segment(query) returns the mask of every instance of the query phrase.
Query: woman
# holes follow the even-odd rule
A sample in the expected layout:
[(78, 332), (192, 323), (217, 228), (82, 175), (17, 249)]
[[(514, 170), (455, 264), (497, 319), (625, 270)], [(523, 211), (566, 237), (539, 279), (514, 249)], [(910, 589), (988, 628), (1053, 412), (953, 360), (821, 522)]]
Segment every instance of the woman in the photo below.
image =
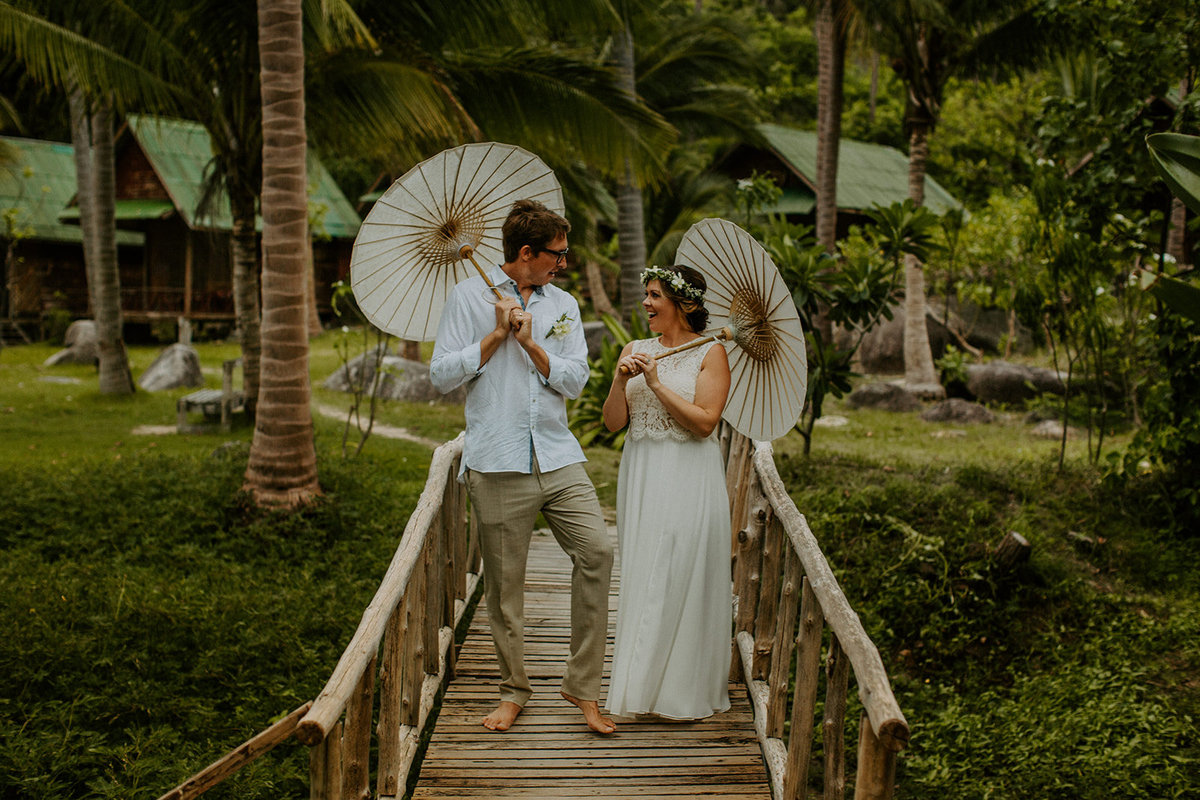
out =
[(714, 341), (657, 361), (662, 352), (699, 338), (709, 318), (702, 299), (707, 286), (702, 274), (687, 266), (655, 267), (642, 272), (649, 329), (660, 336), (626, 344), (603, 411), (606, 428), (616, 431), (629, 424), (618, 478), (617, 522), (621, 572), (613, 663), (606, 707), (615, 714), (652, 714), (669, 719), (699, 719), (729, 709), (727, 684), (731, 651), (731, 595), (729, 561), (729, 505), (718, 444), (712, 434), (719, 423), (731, 382), (726, 349)]

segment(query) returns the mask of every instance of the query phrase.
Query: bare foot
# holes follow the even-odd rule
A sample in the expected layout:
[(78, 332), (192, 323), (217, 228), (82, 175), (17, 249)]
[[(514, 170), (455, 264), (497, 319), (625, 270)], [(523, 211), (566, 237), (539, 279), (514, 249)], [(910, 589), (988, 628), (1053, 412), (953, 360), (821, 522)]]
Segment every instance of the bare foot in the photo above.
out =
[(483, 726), (490, 730), (503, 732), (508, 730), (522, 711), (522, 707), (510, 701), (501, 701), (497, 708), (484, 718), (482, 722)]
[(588, 727), (597, 733), (608, 734), (615, 732), (616, 726), (611, 719), (601, 714), (597, 701), (591, 700), (581, 700), (561, 692), (560, 693), (563, 698), (577, 707), (583, 712)]

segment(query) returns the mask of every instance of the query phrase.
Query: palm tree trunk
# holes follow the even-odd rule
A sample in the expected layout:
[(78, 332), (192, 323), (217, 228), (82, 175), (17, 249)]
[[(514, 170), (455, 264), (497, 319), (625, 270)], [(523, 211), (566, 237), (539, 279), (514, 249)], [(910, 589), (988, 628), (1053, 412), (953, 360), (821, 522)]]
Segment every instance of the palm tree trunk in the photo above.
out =
[(97, 288), (93, 291), (99, 360), (99, 389), (102, 394), (132, 394), (135, 389), (123, 340), (119, 271), (116, 246), (114, 133), (111, 104), (99, 102), (92, 116), (93, 168), (93, 204), (97, 259), (93, 271)]
[[(905, 378), (906, 388), (922, 397), (944, 396), (944, 389), (940, 385), (933, 362), (926, 321), (926, 300), (923, 267), (918, 259), (911, 254), (906, 256), (905, 281), (905, 315), (904, 338)], [(917, 206), (923, 205), (927, 155), (929, 125), (922, 121), (913, 121), (910, 135), (909, 196)]]
[(89, 104), (82, 92), (72, 79), (68, 95), (70, 114), (70, 121), (77, 189), (77, 202), (79, 210), (85, 268), (85, 275), (89, 296), (88, 300), (89, 312), (93, 314), (96, 306), (94, 295), (96, 284), (92, 271), (97, 261), (92, 166), (92, 148)]
[[(618, 259), (621, 269), (620, 292), (620, 302), (623, 321), (628, 320), (641, 308), (642, 287), (640, 276), (646, 265), (643, 196), (635, 181), (632, 164), (626, 164), (625, 179), (619, 183), (617, 191), (618, 219)], [(636, 81), (634, 69), (634, 45), (632, 31), (628, 24), (616, 37), (614, 50), (620, 84), (628, 96), (636, 97)]]
[(258, 268), (258, 236), (256, 230), (255, 197), (237, 182), (230, 181), (226, 183), (231, 206), (234, 304), (236, 321), (241, 340), (243, 382), (247, 411), (251, 419), (255, 418), (260, 383), (262, 343), (261, 339)]
[(822, 0), (815, 23), (819, 56), (818, 63), (818, 98), (817, 125), (818, 139), (816, 189), (816, 240), (830, 253), (834, 252), (836, 243), (837, 203), (836, 195), (842, 110), (845, 49), (845, 37), (843, 24), (844, 0)]
[(257, 0), (263, 121), (263, 278), (262, 369), (256, 423), (244, 486), (260, 505), (292, 507), (304, 503), (320, 493), (317, 476), (308, 363), (306, 272), (308, 268), (306, 136), (304, 100), (304, 61), (301, 0)]

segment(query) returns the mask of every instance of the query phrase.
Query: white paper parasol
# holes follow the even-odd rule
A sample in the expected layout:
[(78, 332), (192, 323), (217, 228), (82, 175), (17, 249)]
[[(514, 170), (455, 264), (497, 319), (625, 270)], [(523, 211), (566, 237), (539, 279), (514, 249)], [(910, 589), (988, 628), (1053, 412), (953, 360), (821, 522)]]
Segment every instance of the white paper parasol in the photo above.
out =
[(791, 294), (766, 250), (747, 231), (724, 219), (706, 219), (693, 225), (683, 237), (674, 262), (695, 268), (703, 274), (708, 285), (704, 301), (710, 313), (710, 330), (704, 338), (734, 341), (737, 346), (730, 351), (731, 389), (722, 417), (737, 430), (752, 439), (769, 441), (784, 435), (792, 428), (804, 409), (807, 381), (807, 364), (804, 334)]
[(515, 200), (535, 199), (560, 215), (564, 210), (561, 188), (552, 171), (536, 156), (517, 146), (492, 142), (464, 145), (444, 151), (412, 168), (388, 188), (368, 213), (355, 240), (350, 265), (350, 282), (358, 305), (374, 326), (406, 340), (433, 341), (443, 307), (453, 286), (476, 270), (487, 279), (475, 256), (487, 264), (503, 263), (502, 226)]

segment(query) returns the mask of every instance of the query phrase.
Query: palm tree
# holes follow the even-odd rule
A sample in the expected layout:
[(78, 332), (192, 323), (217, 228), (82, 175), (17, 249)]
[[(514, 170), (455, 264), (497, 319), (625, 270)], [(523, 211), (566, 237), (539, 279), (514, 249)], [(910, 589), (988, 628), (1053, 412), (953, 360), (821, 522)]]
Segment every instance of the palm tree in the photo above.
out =
[[(758, 108), (750, 92), (730, 80), (755, 74), (759, 69), (747, 44), (749, 36), (729, 18), (659, 3), (644, 3), (640, 9), (629, 3), (624, 27), (612, 34), (611, 52), (627, 91), (665, 119), (680, 138), (677, 146), (687, 146), (708, 137), (734, 137), (744, 141), (759, 142), (756, 124)], [(638, 309), (641, 291), (640, 274), (647, 264), (646, 218), (643, 190), (636, 179), (636, 166), (633, 162), (617, 184), (621, 312), (624, 319)], [(676, 172), (662, 167), (675, 161), (674, 149), (665, 149), (651, 162), (643, 164), (652, 178), (645, 190), (653, 193), (659, 184), (669, 187)]]
[[(972, 0), (855, 0), (860, 13), (872, 23), (879, 50), (888, 56), (907, 90), (906, 121), (909, 149), (908, 195), (918, 206), (923, 204), (929, 137), (937, 124), (946, 83), (956, 77), (994, 76), (1035, 63), (1044, 56), (1040, 45), (1052, 34), (1047, 26), (1039, 24), (1035, 14), (1036, 0), (998, 0), (981, 4)], [(944, 393), (937, 378), (927, 334), (924, 269), (914, 255), (906, 259), (905, 304), (905, 382), (911, 390), (936, 396)]]
[(814, 28), (818, 46), (818, 96), (815, 231), (818, 243), (831, 255), (836, 246), (837, 204), (836, 192), (844, 91), (844, 70), (849, 16), (853, 9), (849, 0), (818, 0)]
[[(123, 340), (119, 280), (115, 238), (115, 190), (113, 150), (113, 107), (119, 101), (166, 102), (171, 95), (167, 84), (153, 69), (153, 62), (139, 62), (137, 54), (150, 52), (157, 37), (134, 35), (133, 16), (122, 7), (112, 14), (99, 14), (95, 3), (64, 2), (43, 8), (26, 3), (0, 3), (0, 45), (13, 55), (36, 81), (69, 94), (88, 289), (96, 325), (99, 360), (99, 390), (106, 394), (131, 394), (135, 389)], [(88, 29), (87, 39), (76, 31)], [(43, 10), (55, 16), (42, 16)]]
[(261, 72), (263, 144), (263, 349), (264, 363), (259, 392), (259, 407), (244, 486), (260, 505), (296, 506), (319, 494), (311, 413), (306, 320), (306, 273), (308, 266), (307, 194), (303, 24), (301, 0), (258, 0), (258, 25)]
[[(628, 319), (638, 306), (638, 297), (641, 286), (640, 274), (647, 266), (643, 198), (635, 178), (632, 158), (626, 161), (624, 173), (617, 183), (618, 262), (620, 269), (620, 306), (622, 319)], [(613, 54), (621, 87), (631, 100), (637, 98), (633, 33), (631, 23), (626, 19), (624, 26), (613, 36)]]

